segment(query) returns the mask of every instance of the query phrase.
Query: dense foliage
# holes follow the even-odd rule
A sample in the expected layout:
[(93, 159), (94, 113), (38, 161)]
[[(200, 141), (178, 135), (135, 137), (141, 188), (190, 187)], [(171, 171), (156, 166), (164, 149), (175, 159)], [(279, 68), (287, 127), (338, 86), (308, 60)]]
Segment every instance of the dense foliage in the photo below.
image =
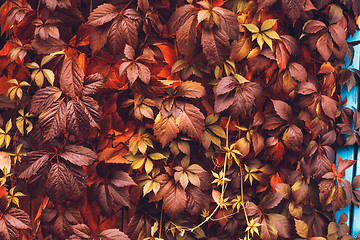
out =
[(8, 0), (0, 7), (1, 33), (4, 43), (0, 52), (0, 162), (2, 170), (0, 174), (0, 239), (225, 239), (350, 239), (345, 215), (341, 216), (339, 222), (334, 222), (334, 213), (351, 202), (358, 207), (360, 198), (360, 176), (355, 176), (352, 186), (344, 177), (345, 170), (355, 164), (354, 160), (339, 159), (336, 155), (336, 146), (360, 143), (360, 113), (346, 107), (346, 99), (341, 99), (340, 90), (343, 86), (350, 90), (356, 83), (357, 70), (346, 68), (344, 60), (347, 55), (351, 63), (355, 43), (347, 43), (346, 39), (356, 31), (356, 20), (360, 12), (360, 2), (356, 0), (202, 0), (108, 0)]

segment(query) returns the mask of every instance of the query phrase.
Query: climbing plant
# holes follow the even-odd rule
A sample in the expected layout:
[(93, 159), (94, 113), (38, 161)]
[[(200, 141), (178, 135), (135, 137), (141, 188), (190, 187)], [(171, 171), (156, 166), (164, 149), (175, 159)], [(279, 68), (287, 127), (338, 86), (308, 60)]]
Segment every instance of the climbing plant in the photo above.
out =
[(346, 108), (347, 99), (340, 96), (340, 88), (352, 89), (356, 84), (360, 71), (348, 67), (353, 59), (355, 42), (345, 41), (357, 30), (360, 2), (356, 0), (186, 0), (7, 0), (0, 6), (1, 32), (0, 69), (0, 233), (1, 239), (165, 239), (313, 239), (354, 239), (348, 234), (347, 217), (344, 213), (337, 222), (334, 213), (350, 203), (359, 208), (360, 179), (357, 175), (351, 184), (344, 178), (346, 170), (357, 162), (351, 159), (342, 159), (336, 155), (336, 147), (359, 143), (360, 114), (357, 109)]

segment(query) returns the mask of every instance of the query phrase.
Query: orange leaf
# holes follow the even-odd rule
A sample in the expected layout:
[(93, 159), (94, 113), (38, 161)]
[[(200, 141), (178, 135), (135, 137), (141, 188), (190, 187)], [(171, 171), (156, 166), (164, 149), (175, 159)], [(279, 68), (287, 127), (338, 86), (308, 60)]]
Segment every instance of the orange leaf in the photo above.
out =
[(8, 89), (9, 89), (10, 85), (7, 81), (8, 81), (8, 78), (6, 76), (2, 76), (0, 79), (0, 94), (6, 94)]
[(158, 45), (159, 49), (160, 49), (164, 56), (165, 62), (169, 64), (171, 66), (177, 61), (177, 57), (174, 48), (175, 50), (174, 46), (170, 46), (167, 44), (161, 44), (163, 45)]
[(39, 220), (40, 220), (42, 210), (48, 205), (49, 201), (49, 197), (46, 196), (42, 201), (37, 212), (36, 216), (34, 220), (35, 222)]
[(218, 7), (222, 6), (226, 1), (227, 3), (227, 0), (213, 0), (212, 3), (213, 8), (214, 7)]
[(272, 176), (270, 181), (271, 185), (275, 185), (279, 183), (283, 183), (284, 181), (282, 177), (280, 176), (278, 172), (277, 172)]
[(0, 198), (7, 194), (7, 187), (6, 189), (5, 185), (4, 185), (0, 187)]

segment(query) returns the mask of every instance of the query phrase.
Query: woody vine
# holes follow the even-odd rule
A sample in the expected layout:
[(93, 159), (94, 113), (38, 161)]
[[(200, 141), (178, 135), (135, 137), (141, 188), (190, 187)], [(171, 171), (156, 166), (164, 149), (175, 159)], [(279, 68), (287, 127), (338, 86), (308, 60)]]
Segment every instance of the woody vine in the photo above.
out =
[(351, 185), (344, 177), (346, 169), (357, 163), (351, 159), (341, 159), (336, 154), (336, 147), (359, 144), (360, 117), (358, 110), (346, 107), (347, 100), (339, 95), (342, 88), (349, 91), (356, 85), (359, 71), (351, 68), (356, 42), (346, 42), (347, 38), (355, 33), (359, 24), (360, 3), (355, 0), (326, 1), (322, 0), (176, 0), (121, 0), (117, 1), (69, 0), (7, 0), (0, 6), (1, 32), (0, 73), (0, 233), (2, 239), (263, 239), (351, 239), (346, 214), (335, 220), (334, 213), (346, 205), (359, 206), (360, 177), (355, 176)]

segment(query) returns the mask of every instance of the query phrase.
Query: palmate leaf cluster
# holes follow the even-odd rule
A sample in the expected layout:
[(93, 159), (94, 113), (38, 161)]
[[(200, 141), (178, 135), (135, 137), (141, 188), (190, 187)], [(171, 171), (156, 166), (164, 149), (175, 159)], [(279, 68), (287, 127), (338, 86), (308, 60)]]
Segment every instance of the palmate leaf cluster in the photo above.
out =
[(326, 1), (322, 0), (123, 0), (116, 1), (35, 0), (6, 0), (0, 8), (2, 43), (0, 53), (0, 179), (0, 239), (15, 239), (203, 239), (353, 239), (346, 224), (347, 216), (342, 215), (337, 223), (334, 213), (349, 203), (359, 208), (360, 177), (356, 176), (351, 184), (344, 178), (346, 170), (357, 161), (339, 158), (335, 153), (338, 146), (360, 143), (360, 116), (358, 110), (345, 107), (347, 100), (340, 97), (340, 88), (352, 89), (360, 72), (345, 66), (345, 56), (352, 62), (355, 42), (349, 43), (345, 40), (356, 31), (360, 5), (357, 0)]

